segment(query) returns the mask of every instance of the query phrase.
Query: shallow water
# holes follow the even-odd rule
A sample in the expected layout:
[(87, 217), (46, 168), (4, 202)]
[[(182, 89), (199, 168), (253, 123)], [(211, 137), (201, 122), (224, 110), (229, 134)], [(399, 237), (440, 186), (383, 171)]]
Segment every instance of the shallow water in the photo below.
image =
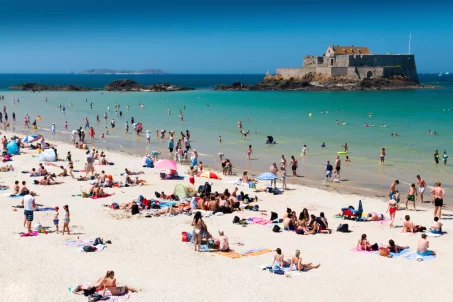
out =
[[(370, 194), (384, 195), (391, 181), (397, 178), (402, 182), (399, 189), (405, 194), (409, 183), (414, 182), (416, 174), (421, 174), (430, 185), (436, 181), (441, 181), (446, 188), (450, 187), (449, 176), (453, 169), (449, 166), (435, 165), (433, 161), (433, 150), (448, 151), (453, 141), (453, 77), (443, 76), (443, 88), (397, 91), (357, 92), (218, 92), (205, 89), (194, 91), (172, 93), (56, 92), (42, 92), (38, 93), (3, 91), (9, 117), (15, 112), (18, 120), (17, 131), (21, 128), (23, 118), (27, 112), (33, 118), (39, 115), (44, 119), (38, 123), (39, 133), (47, 133), (52, 123), (56, 122), (59, 139), (69, 141), (69, 133), (64, 131), (64, 122), (68, 121), (70, 130), (84, 125), (82, 118), (87, 117), (95, 128), (97, 139), (108, 125), (110, 134), (107, 138), (96, 142), (104, 147), (139, 154), (167, 148), (167, 140), (156, 139), (156, 130), (175, 130), (177, 134), (181, 131), (190, 130), (192, 145), (201, 155), (200, 159), (206, 165), (220, 166), (217, 154), (224, 151), (226, 158), (230, 158), (239, 173), (244, 169), (258, 172), (267, 171), (272, 162), (279, 162), (282, 154), (289, 160), (292, 154), (299, 160), (299, 182), (322, 186), (325, 160), (334, 160), (343, 143), (348, 142), (352, 163), (343, 163), (342, 177), (345, 181), (332, 187), (338, 188), (347, 186), (352, 190), (370, 190)], [(144, 136), (139, 137), (131, 133), (124, 135), (124, 121), (133, 117), (153, 133), (151, 144), (146, 144)], [(244, 130), (251, 130), (246, 140), (242, 140), (237, 127), (238, 120), (243, 122)], [(101, 87), (113, 78), (94, 78), (91, 87)], [(378, 166), (381, 147), (387, 148), (386, 166)], [(7, 83), (17, 84), (17, 80), (0, 75), (0, 88), (4, 88)], [(181, 75), (177, 84), (196, 83), (196, 79)], [(204, 79), (198, 87), (208, 87), (213, 85), (217, 79), (213, 75), (213, 79)], [(124, 117), (114, 116), (114, 104), (120, 104)], [(278, 143), (274, 145), (264, 145), (267, 135), (272, 135)], [(242, 76), (222, 76), (223, 83), (233, 82)], [(253, 153), (251, 162), (246, 161), (247, 145), (252, 145)], [(33, 75), (22, 75), (18, 83), (34, 81)], [(308, 145), (308, 155), (304, 157), (300, 155), (303, 144)], [(57, 107), (60, 103), (66, 106), (66, 115), (61, 114)], [(421, 77), (422, 81), (439, 81), (439, 77)], [(12, 95), (21, 102), (12, 107), (11, 100)], [(116, 128), (110, 129), (110, 118), (116, 119)], [(102, 116), (107, 110), (110, 105), (109, 117), (105, 122)], [(179, 121), (178, 110), (184, 112), (184, 122)], [(40, 78), (41, 82), (49, 81), (58, 77), (54, 75), (49, 78)], [(138, 81), (144, 83), (152, 83), (149, 77)], [(438, 132), (437, 136), (427, 134), (429, 129)], [(96, 125), (96, 114), (100, 115), (101, 123)], [(363, 127), (364, 123), (373, 123), (375, 127)], [(139, 102), (146, 105), (144, 111), (138, 106)], [(399, 132), (399, 137), (392, 137), (391, 132)], [(327, 148), (320, 148), (322, 141), (326, 142)], [(59, 83), (66, 83), (68, 79), (64, 77)], [(84, 76), (82, 81), (89, 81), (89, 76)], [(255, 78), (249, 75), (248, 80), (253, 82)], [(94, 106), (91, 111), (89, 106), (92, 101)], [(222, 144), (217, 140), (222, 135)], [(166, 114), (169, 107), (172, 114)], [(47, 95), (48, 102), (43, 101)], [(127, 104), (131, 110), (126, 111)]]

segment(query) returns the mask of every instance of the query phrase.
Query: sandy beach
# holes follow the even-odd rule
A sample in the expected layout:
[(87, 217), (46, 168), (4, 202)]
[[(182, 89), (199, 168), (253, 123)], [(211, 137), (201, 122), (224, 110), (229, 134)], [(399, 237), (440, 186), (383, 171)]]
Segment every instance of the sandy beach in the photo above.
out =
[[(113, 210), (102, 205), (132, 201), (140, 194), (151, 200), (155, 191), (172, 194), (176, 183), (188, 184), (188, 176), (183, 180), (159, 180), (159, 169), (143, 169), (141, 158), (107, 151), (107, 159), (116, 164), (111, 166), (95, 166), (96, 172), (104, 170), (116, 180), (124, 180), (120, 175), (126, 167), (133, 171), (146, 171), (140, 177), (152, 186), (106, 188), (106, 193), (116, 193), (111, 197), (99, 199), (72, 197), (89, 187), (89, 182), (73, 180), (69, 177), (57, 177), (64, 184), (48, 186), (32, 185), (33, 178), (20, 172), (38, 167), (37, 150), (23, 150), (24, 154), (12, 158), (15, 171), (0, 173), (0, 183), (11, 186), (9, 190), (2, 191), (0, 218), (1, 229), (2, 273), (0, 279), (3, 289), (1, 301), (86, 301), (85, 297), (72, 294), (68, 287), (83, 283), (91, 283), (109, 270), (114, 270), (118, 284), (141, 288), (141, 292), (131, 294), (129, 301), (191, 301), (195, 300), (246, 301), (282, 301), (302, 296), (307, 301), (349, 301), (353, 298), (375, 301), (383, 300), (398, 301), (423, 301), (432, 300), (449, 301), (453, 296), (453, 291), (447, 283), (453, 267), (453, 247), (450, 231), (453, 215), (448, 206), (450, 199), (448, 190), (442, 217), (443, 229), (447, 234), (437, 238), (428, 237), (430, 248), (437, 253), (436, 259), (420, 262), (399, 257), (387, 258), (374, 254), (351, 252), (362, 234), (367, 233), (369, 242), (387, 244), (391, 238), (400, 246), (409, 246), (414, 253), (421, 233), (413, 235), (401, 234), (401, 227), (405, 214), (409, 214), (413, 223), (429, 227), (433, 218), (433, 205), (417, 203), (418, 211), (396, 211), (396, 228), (390, 228), (387, 223), (346, 221), (352, 233), (334, 232), (344, 220), (332, 217), (350, 204), (356, 208), (359, 200), (363, 202), (364, 212), (382, 213), (387, 217), (387, 200), (327, 191), (289, 184), (289, 189), (279, 196), (261, 192), (256, 193), (242, 185), (239, 190), (257, 197), (260, 209), (267, 211), (265, 216), (259, 212), (245, 211), (204, 218), (209, 231), (215, 238), (221, 229), (229, 239), (230, 247), (239, 253), (254, 249), (282, 249), (285, 259), (294, 255), (295, 250), (299, 248), (304, 263), (321, 264), (321, 268), (287, 278), (264, 271), (259, 266), (272, 264), (274, 252), (236, 259), (210, 252), (196, 253), (192, 244), (181, 242), (181, 232), (192, 232), (191, 223), (193, 216), (155, 217), (145, 219), (144, 214), (132, 215), (121, 210)], [(23, 226), (23, 209), (12, 210), (22, 199), (7, 197), (15, 180), (27, 182), (28, 188), (38, 193), (35, 201), (43, 207), (59, 207), (61, 221), (63, 205), (68, 204), (71, 212), (70, 235), (52, 233), (23, 238), (18, 234), (26, 231)], [(272, 210), (282, 217), (288, 206), (299, 214), (304, 207), (317, 216), (323, 211), (334, 233), (301, 236), (291, 232), (274, 233), (269, 225), (250, 224), (245, 227), (232, 223), (233, 216), (269, 218)], [(77, 248), (66, 246), (63, 242), (76, 239), (93, 240), (98, 237), (112, 241), (104, 251), (92, 253), (77, 252)], [(71, 150), (75, 169), (84, 169), (85, 150), (76, 150), (71, 144), (56, 142), (60, 159)], [(223, 192), (226, 188), (233, 191), (237, 175), (213, 181), (212, 191)], [(38, 222), (54, 231), (52, 219), (54, 211), (34, 212), (34, 223)], [(205, 182), (205, 178), (196, 178), (196, 188)], [(57, 167), (46, 167), (50, 173), (59, 173)], [(188, 166), (181, 166), (179, 174), (185, 173)], [(258, 187), (266, 187), (268, 182), (260, 181)], [(400, 188), (403, 200), (406, 189)], [(3, 133), (9, 138), (13, 133)]]

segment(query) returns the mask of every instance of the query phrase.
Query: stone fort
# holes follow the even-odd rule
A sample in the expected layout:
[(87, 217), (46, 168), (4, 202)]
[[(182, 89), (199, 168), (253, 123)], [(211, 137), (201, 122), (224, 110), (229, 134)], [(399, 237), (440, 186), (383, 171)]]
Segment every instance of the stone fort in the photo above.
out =
[(322, 74), (333, 77), (344, 77), (356, 80), (361, 80), (367, 78), (399, 76), (404, 76), (419, 83), (418, 79), (414, 55), (410, 54), (372, 54), (368, 47), (346, 46), (338, 46), (330, 45), (322, 56), (305, 56), (302, 67), (300, 68), (277, 68), (276, 73), (281, 75), (284, 79), (297, 78), (302, 78), (307, 75), (314, 74)]

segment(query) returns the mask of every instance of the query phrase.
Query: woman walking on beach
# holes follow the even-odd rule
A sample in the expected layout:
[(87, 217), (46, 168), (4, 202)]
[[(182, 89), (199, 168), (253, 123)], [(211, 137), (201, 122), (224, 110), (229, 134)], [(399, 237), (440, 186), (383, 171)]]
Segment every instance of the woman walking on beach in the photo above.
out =
[(384, 165), (385, 157), (386, 153), (385, 148), (383, 148), (381, 149), (380, 158), (380, 165)]
[(70, 214), (68, 205), (64, 205), (63, 210), (64, 208), (64, 223), (62, 233), (63, 236), (65, 232), (65, 231), (66, 229), (69, 236), (70, 234), (69, 226), (70, 218)]
[(248, 149), (247, 150), (247, 160), (251, 160), (251, 154), (253, 153), (252, 150), (252, 145), (249, 145)]
[(390, 224), (390, 229), (391, 227), (392, 229), (395, 218), (397, 207), (397, 202), (393, 196), (389, 201), (388, 204), (388, 208), (386, 212), (390, 214), (390, 219), (391, 217)]

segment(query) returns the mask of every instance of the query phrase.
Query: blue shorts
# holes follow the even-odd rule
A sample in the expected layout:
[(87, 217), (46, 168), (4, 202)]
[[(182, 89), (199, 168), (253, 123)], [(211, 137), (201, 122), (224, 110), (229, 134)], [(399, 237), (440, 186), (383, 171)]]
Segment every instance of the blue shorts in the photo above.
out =
[(59, 220), (58, 219), (53, 221), (54, 223), (54, 225), (58, 225), (59, 224)]
[(436, 254), (432, 251), (428, 250), (426, 252), (422, 253), (417, 253), (418, 255), (423, 256), (429, 256), (434, 255)]
[(34, 215), (33, 211), (25, 210), (24, 209), (24, 214), (26, 217), (27, 221), (33, 221), (33, 213)]

